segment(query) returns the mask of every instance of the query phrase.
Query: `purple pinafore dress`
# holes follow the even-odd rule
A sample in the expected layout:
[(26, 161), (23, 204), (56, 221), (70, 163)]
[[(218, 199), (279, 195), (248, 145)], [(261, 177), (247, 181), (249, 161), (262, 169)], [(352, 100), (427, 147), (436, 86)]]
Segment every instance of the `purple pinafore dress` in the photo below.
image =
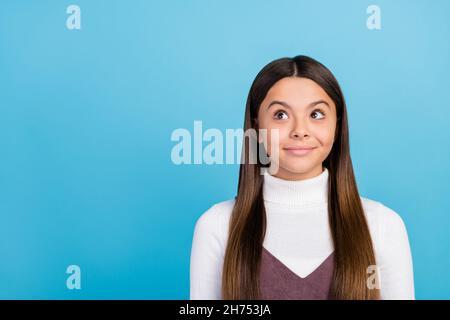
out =
[(260, 300), (321, 300), (330, 299), (330, 290), (332, 282), (334, 267), (334, 252), (329, 255), (313, 272), (304, 278), (297, 275), (284, 264), (263, 247), (261, 260), (260, 281)]

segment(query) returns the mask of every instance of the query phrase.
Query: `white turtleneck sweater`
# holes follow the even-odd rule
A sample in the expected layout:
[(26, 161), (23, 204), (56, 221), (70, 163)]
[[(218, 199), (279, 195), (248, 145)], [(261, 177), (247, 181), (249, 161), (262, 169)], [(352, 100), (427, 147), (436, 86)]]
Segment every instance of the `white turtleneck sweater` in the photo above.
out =
[[(310, 179), (295, 181), (281, 179), (264, 173), (263, 195), (267, 218), (267, 228), (263, 246), (297, 275), (304, 278), (314, 271), (334, 250), (329, 226), (327, 205), (328, 169), (324, 168), (321, 174)], [(379, 202), (361, 197), (363, 207), (373, 242), (379, 275), (381, 299), (415, 299), (414, 290), (412, 258), (406, 229), (403, 220), (396, 212)], [(228, 237), (228, 225), (235, 200), (234, 198), (214, 205), (201, 215), (195, 226), (191, 252), (190, 271), (190, 299), (221, 299), (221, 282), (223, 261)]]

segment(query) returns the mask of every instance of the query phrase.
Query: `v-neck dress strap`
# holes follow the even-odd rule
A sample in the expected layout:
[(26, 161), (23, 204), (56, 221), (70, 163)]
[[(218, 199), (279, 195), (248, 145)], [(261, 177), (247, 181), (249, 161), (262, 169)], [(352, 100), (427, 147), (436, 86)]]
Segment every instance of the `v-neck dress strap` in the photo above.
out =
[(260, 273), (260, 300), (323, 300), (330, 299), (330, 290), (332, 283), (334, 267), (334, 252), (329, 255), (313, 272), (304, 278), (297, 275), (284, 264), (263, 247), (262, 253)]

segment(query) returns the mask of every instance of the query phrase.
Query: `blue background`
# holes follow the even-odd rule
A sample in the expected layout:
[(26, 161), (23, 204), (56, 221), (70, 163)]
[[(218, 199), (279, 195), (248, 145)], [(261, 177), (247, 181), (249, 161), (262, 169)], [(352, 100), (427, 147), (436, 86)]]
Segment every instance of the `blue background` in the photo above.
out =
[[(443, 1), (208, 1), (1, 1), (0, 13), (0, 298), (45, 299), (189, 299), (189, 258), (194, 225), (197, 218), (214, 203), (234, 197), (237, 187), (238, 165), (174, 165), (169, 157), (175, 143), (169, 139), (176, 127), (193, 131), (193, 120), (203, 120), (203, 128), (242, 128), (247, 94), (256, 73), (272, 59), (303, 54), (319, 60), (332, 70), (342, 86), (348, 105), (352, 158), (361, 195), (382, 202), (400, 214), (408, 229), (414, 261), (416, 297), (420, 299), (450, 299), (450, 214), (449, 180), (450, 96), (448, 76), (450, 72), (450, 1)], [(82, 267), (81, 290), (67, 290), (65, 269), (72, 263)], [(66, 29), (67, 8), (71, 3), (81, 7), (81, 30)], [(371, 3), (381, 7), (381, 30), (368, 30), (366, 9)]]

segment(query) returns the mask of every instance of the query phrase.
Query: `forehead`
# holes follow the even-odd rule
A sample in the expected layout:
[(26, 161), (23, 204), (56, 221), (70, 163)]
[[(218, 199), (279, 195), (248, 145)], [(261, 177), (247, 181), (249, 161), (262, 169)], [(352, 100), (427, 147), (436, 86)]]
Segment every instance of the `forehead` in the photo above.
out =
[(268, 92), (263, 102), (263, 105), (267, 105), (273, 100), (281, 100), (293, 106), (303, 107), (314, 101), (322, 99), (329, 103), (331, 107), (334, 106), (333, 100), (328, 95), (317, 83), (307, 78), (293, 77), (285, 77), (274, 84)]

